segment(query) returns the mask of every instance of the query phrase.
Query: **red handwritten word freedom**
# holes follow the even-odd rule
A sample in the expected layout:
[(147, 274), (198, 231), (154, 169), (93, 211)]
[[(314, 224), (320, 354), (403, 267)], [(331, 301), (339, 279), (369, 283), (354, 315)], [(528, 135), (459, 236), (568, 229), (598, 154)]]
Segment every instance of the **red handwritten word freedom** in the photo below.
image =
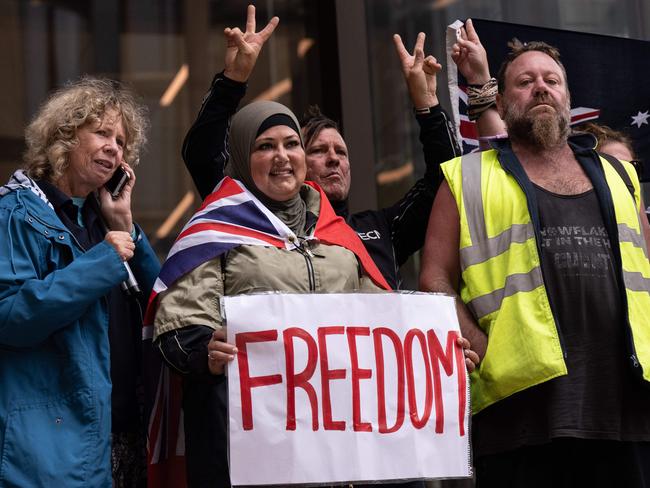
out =
[[(318, 328), (316, 340), (307, 330), (296, 327), (286, 329), (282, 332), (286, 369), (286, 430), (296, 430), (295, 412), (296, 408), (295, 394), (298, 387), (307, 394), (311, 408), (312, 428), (316, 432), (319, 428), (317, 391), (310, 381), (318, 365), (320, 369), (321, 397), (324, 430), (346, 430), (346, 421), (333, 419), (330, 386), (330, 381), (346, 379), (347, 369), (330, 369), (327, 348), (327, 335), (346, 335), (350, 358), (350, 381), (352, 389), (352, 419), (354, 432), (372, 432), (372, 423), (362, 421), (360, 395), (360, 381), (372, 379), (373, 370), (359, 367), (357, 349), (357, 337), (372, 337), (375, 354), (378, 432), (382, 434), (389, 434), (401, 429), (405, 420), (405, 403), (408, 398), (409, 418), (414, 428), (421, 429), (427, 425), (435, 404), (435, 433), (443, 433), (444, 411), (441, 381), (441, 366), (447, 376), (453, 375), (455, 363), (458, 389), (458, 413), (459, 435), (465, 436), (464, 421), (466, 402), (466, 382), (464, 352), (456, 343), (458, 332), (449, 330), (445, 350), (433, 330), (410, 329), (406, 334), (403, 343), (398, 335), (391, 329), (379, 327), (372, 330), (368, 327), (329, 326)], [(238, 350), (238, 363), (242, 408), (242, 421), (244, 430), (253, 430), (251, 389), (283, 383), (282, 374), (250, 377), (247, 349), (248, 343), (273, 342), (278, 340), (278, 329), (235, 334), (235, 343)], [(387, 426), (385, 389), (384, 346), (383, 337), (390, 341), (396, 359), (397, 405), (396, 419), (393, 425)], [(425, 399), (422, 413), (418, 412), (413, 357), (416, 347), (421, 354), (425, 370)], [(294, 342), (298, 340), (303, 341), (307, 348), (307, 364), (302, 371), (296, 373), (294, 362)]]

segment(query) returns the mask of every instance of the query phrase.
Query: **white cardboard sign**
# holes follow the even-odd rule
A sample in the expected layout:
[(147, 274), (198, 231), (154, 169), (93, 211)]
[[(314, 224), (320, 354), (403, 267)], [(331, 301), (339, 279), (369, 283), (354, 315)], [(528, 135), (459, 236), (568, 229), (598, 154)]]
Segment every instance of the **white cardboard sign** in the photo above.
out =
[(223, 304), (227, 321), (227, 340), (238, 346), (238, 355), (228, 368), (230, 477), (233, 485), (326, 483), (470, 476), (468, 427), (469, 395), (463, 352), (455, 343), (459, 328), (453, 298), (441, 295), (392, 293), (388, 294), (270, 294), (224, 297)]

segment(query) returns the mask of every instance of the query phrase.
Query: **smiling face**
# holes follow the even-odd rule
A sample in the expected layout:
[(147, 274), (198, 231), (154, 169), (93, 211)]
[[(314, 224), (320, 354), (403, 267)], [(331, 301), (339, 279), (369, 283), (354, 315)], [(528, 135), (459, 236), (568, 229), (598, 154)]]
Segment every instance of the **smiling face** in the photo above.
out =
[(306, 155), (308, 170), (308, 179), (320, 185), (330, 201), (341, 201), (347, 198), (350, 188), (351, 180), (347, 146), (338, 131), (333, 128), (325, 128), (311, 141), (306, 151)]
[(78, 144), (68, 153), (68, 166), (63, 175), (56, 183), (61, 190), (70, 196), (79, 197), (85, 197), (91, 192), (103, 186), (110, 178), (116, 169), (123, 162), (123, 152), (126, 141), (126, 137), (122, 119), (118, 112), (109, 108), (98, 122), (91, 122), (79, 127), (76, 133)]
[(293, 129), (284, 125), (277, 125), (266, 130), (256, 138), (250, 156), (250, 168), (253, 181), (259, 190), (272, 200), (284, 202), (296, 196), (305, 180), (306, 172), (305, 153), (298, 135)]
[(564, 73), (560, 66), (548, 55), (539, 51), (530, 51), (522, 54), (509, 65), (505, 74), (505, 88), (503, 94), (497, 97), (497, 107), (501, 116), (505, 122), (511, 139), (549, 147), (562, 141), (568, 134), (570, 121), (569, 94)]

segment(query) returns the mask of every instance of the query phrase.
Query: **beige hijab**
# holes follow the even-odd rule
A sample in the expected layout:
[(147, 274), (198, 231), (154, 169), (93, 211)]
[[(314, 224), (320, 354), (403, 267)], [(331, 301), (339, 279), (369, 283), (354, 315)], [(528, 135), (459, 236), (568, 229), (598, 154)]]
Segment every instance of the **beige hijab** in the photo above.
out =
[[(281, 104), (270, 101), (258, 101), (245, 106), (234, 115), (232, 119), (229, 133), (230, 159), (225, 170), (225, 174), (240, 181), (270, 210), (288, 226), (297, 235), (303, 234), (305, 229), (306, 209), (305, 203), (299, 193), (288, 201), (280, 202), (271, 199), (256, 187), (252, 177), (250, 163), (250, 155), (256, 139), (258, 130), (267, 118), (277, 114), (282, 114), (290, 117), (298, 129), (300, 125), (295, 116), (288, 108)], [(302, 134), (298, 131), (301, 143), (304, 149)]]

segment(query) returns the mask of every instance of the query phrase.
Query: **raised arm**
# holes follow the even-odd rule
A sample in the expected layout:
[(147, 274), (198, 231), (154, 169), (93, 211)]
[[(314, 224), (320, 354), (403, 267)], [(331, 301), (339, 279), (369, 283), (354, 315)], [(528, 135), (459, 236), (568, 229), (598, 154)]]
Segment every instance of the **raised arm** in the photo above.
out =
[[(452, 47), (452, 58), (457, 66), (459, 71), (470, 85), (485, 86), (491, 79), (486, 52), (474, 27), (471, 19), (468, 19), (464, 27), (460, 28), (460, 35), (457, 41)], [(493, 106), (481, 112), (476, 122), (477, 130), (480, 137), (485, 137), (506, 134), (506, 128), (504, 123), (497, 112), (496, 107)]]
[(441, 181), (440, 164), (457, 156), (461, 155), (461, 151), (450, 127), (448, 116), (441, 108), (437, 96), (437, 73), (443, 68), (432, 55), (425, 56), (423, 51), (425, 38), (425, 33), (419, 33), (414, 48), (413, 54), (409, 54), (405, 48), (399, 35), (395, 34), (394, 39), (396, 49), (404, 77), (420, 129), (420, 140), (423, 146), (426, 168), (425, 179), (438, 187)]
[(456, 297), (457, 311), (462, 334), (470, 341), (472, 348), (482, 360), (487, 347), (487, 336), (479, 327), (469, 311), (465, 306), (458, 294), (460, 275), (459, 244), (460, 234), (460, 216), (454, 199), (447, 183), (443, 182), (436, 197), (431, 213), (427, 230), (421, 265), (420, 280), (420, 291), (445, 293)]
[(416, 115), (416, 119), (420, 127), (420, 140), (422, 144), (426, 168), (425, 174), (403, 198), (391, 207), (384, 209), (386, 216), (391, 223), (391, 238), (397, 262), (401, 266), (409, 256), (421, 248), (424, 242), (426, 226), (436, 192), (442, 179), (439, 167), (441, 163), (460, 155), (460, 149), (450, 128), (449, 119), (438, 103), (436, 76), (442, 67), (433, 56), (425, 56), (424, 51), (425, 33), (419, 33), (412, 54), (407, 51), (399, 35), (394, 35), (394, 41), (401, 68)]
[(202, 198), (211, 193), (215, 186), (223, 177), (224, 169), (229, 157), (227, 142), (229, 123), (246, 91), (246, 83), (252, 73), (263, 46), (272, 34), (279, 22), (278, 17), (273, 17), (261, 31), (256, 32), (255, 9), (254, 5), (248, 5), (246, 26), (244, 33), (238, 28), (225, 28), (224, 33), (227, 45), (224, 63), (224, 71), (216, 75), (202, 105), (196, 120), (188, 132), (183, 144), (182, 155), (185, 163)]

